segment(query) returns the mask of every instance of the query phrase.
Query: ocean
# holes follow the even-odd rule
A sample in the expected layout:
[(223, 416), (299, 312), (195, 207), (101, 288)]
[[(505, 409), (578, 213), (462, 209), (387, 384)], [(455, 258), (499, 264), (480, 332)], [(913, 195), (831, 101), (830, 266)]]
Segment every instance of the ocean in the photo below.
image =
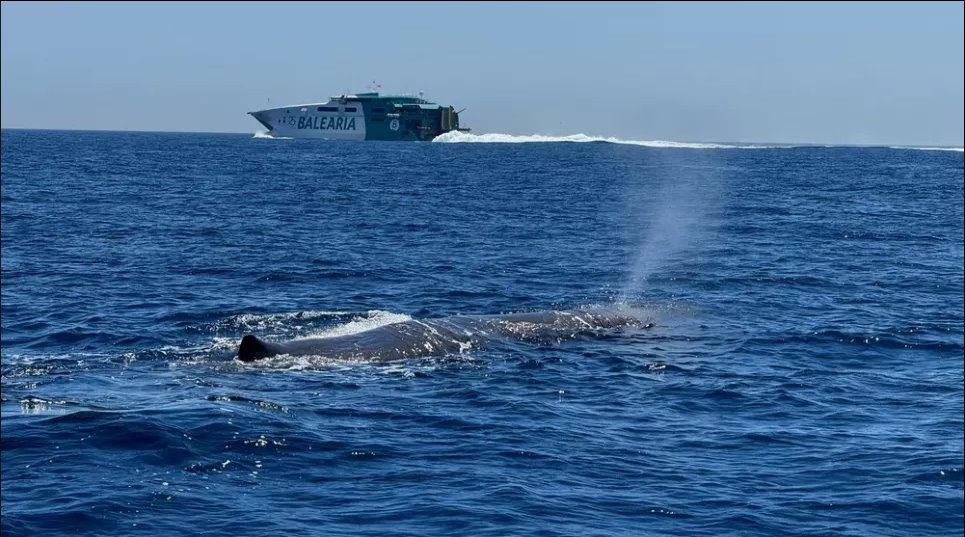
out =
[[(946, 536), (963, 534), (963, 157), (961, 149), (662, 143), (576, 137), (453, 136), (439, 143), (339, 142), (273, 139), (249, 135), (6, 130), (2, 131), (2, 535), (415, 535), (532, 536), (721, 535)], [(354, 336), (403, 321), (586, 309), (637, 311), (648, 325), (537, 337), (492, 337), (479, 346), (394, 360), (363, 354), (350, 359), (283, 355), (247, 363), (234, 359), (243, 335), (279, 342), (301, 338)]]

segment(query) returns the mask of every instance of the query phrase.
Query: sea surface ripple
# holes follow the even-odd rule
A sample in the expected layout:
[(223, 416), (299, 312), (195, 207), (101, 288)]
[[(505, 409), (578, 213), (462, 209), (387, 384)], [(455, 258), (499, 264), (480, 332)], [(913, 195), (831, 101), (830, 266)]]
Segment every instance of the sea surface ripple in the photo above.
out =
[[(962, 535), (963, 523), (963, 163), (962, 152), (850, 147), (654, 147), (617, 143), (372, 143), (277, 140), (235, 135), (3, 130), (2, 152), (2, 535), (24, 535), (743, 535)], [(650, 313), (651, 329), (544, 342), (508, 341), (461, 353), (390, 362), (296, 357), (246, 365), (232, 358), (246, 333), (271, 340), (348, 333), (409, 319), (632, 304)]]

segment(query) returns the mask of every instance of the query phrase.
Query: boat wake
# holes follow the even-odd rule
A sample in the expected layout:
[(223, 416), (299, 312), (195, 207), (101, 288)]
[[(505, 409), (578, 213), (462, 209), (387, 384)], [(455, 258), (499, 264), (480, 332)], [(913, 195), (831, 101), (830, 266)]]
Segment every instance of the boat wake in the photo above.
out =
[(437, 137), (432, 141), (443, 143), (557, 143), (564, 142), (579, 143), (598, 142), (659, 148), (714, 149), (758, 149), (795, 147), (791, 146), (752, 144), (743, 145), (693, 142), (682, 142), (655, 140), (627, 140), (611, 137), (590, 136), (582, 133), (564, 136), (556, 136), (535, 134), (531, 135), (515, 135), (495, 133), (479, 134), (474, 134), (457, 131), (450, 131)]
[(292, 139), (291, 137), (287, 137), (275, 136), (271, 135), (268, 131), (259, 130), (253, 134), (252, 138), (261, 139)]
[(965, 152), (965, 148), (959, 147), (923, 147), (901, 146), (889, 146), (890, 149), (914, 150), (925, 151), (939, 151), (958, 152), (960, 153)]
[[(824, 144), (772, 144), (756, 143), (736, 144), (701, 142), (683, 142), (659, 140), (630, 140), (613, 137), (593, 136), (580, 133), (562, 136), (536, 134), (528, 135), (517, 135), (497, 133), (474, 134), (457, 131), (450, 131), (437, 137), (432, 141), (443, 143), (504, 143), (508, 144), (519, 143), (583, 143), (596, 142), (657, 148), (708, 149), (777, 149), (850, 147)], [(887, 146), (891, 149), (929, 151), (963, 152), (963, 147), (903, 146)]]

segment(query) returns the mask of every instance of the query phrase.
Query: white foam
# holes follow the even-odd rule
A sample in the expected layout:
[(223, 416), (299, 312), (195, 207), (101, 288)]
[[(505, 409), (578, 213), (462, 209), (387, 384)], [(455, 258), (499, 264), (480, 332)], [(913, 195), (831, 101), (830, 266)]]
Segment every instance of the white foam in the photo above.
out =
[(959, 147), (920, 147), (898, 146), (889, 146), (889, 148), (894, 149), (921, 150), (919, 151), (939, 151), (960, 152), (965, 152), (965, 148)]
[(50, 361), (70, 361), (79, 364), (87, 360), (102, 360), (110, 357), (110, 353), (106, 352), (79, 352), (63, 353), (41, 354), (32, 355), (26, 354), (12, 354), (4, 356), (4, 363), (16, 364), (18, 366), (29, 366)]
[(627, 140), (611, 137), (590, 136), (582, 133), (564, 136), (557, 136), (536, 134), (530, 135), (515, 135), (495, 133), (474, 134), (457, 131), (450, 131), (437, 137), (432, 141), (443, 143), (553, 143), (566, 142), (577, 143), (600, 142), (625, 145), (633, 145), (657, 148), (716, 149), (761, 149), (785, 147), (794, 147), (792, 146), (754, 145), (737, 145), (713, 143), (682, 142), (655, 140)]
[(413, 319), (407, 315), (378, 310), (372, 310), (367, 313), (367, 316), (356, 318), (349, 322), (341, 325), (327, 328), (318, 332), (309, 334), (299, 339), (336, 337), (355, 334), (363, 332), (388, 325), (407, 321)]
[(291, 139), (291, 137), (280, 137), (271, 135), (268, 131), (259, 130), (253, 134), (253, 138), (260, 139)]
[(229, 329), (238, 327), (250, 331), (261, 331), (282, 325), (291, 328), (299, 328), (298, 321), (309, 321), (322, 318), (352, 315), (354, 312), (334, 311), (310, 311), (289, 312), (270, 314), (242, 314), (229, 317), (219, 321), (214, 324), (215, 329)]

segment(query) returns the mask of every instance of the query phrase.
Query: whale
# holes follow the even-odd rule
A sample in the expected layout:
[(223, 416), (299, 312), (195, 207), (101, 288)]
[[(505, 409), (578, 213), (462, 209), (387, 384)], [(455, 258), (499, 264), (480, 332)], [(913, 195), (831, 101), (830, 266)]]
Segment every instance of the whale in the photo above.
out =
[(453, 354), (480, 347), (499, 339), (538, 343), (559, 341), (584, 336), (597, 336), (614, 329), (626, 327), (650, 328), (653, 324), (643, 319), (639, 313), (630, 309), (581, 309), (577, 310), (548, 311), (494, 315), (460, 316), (407, 320), (373, 328), (357, 333), (337, 336), (301, 338), (283, 342), (264, 341), (252, 334), (245, 335), (241, 341), (235, 358), (243, 362), (252, 362), (280, 355), (299, 356), (319, 356), (336, 360), (394, 361), (420, 357)]

